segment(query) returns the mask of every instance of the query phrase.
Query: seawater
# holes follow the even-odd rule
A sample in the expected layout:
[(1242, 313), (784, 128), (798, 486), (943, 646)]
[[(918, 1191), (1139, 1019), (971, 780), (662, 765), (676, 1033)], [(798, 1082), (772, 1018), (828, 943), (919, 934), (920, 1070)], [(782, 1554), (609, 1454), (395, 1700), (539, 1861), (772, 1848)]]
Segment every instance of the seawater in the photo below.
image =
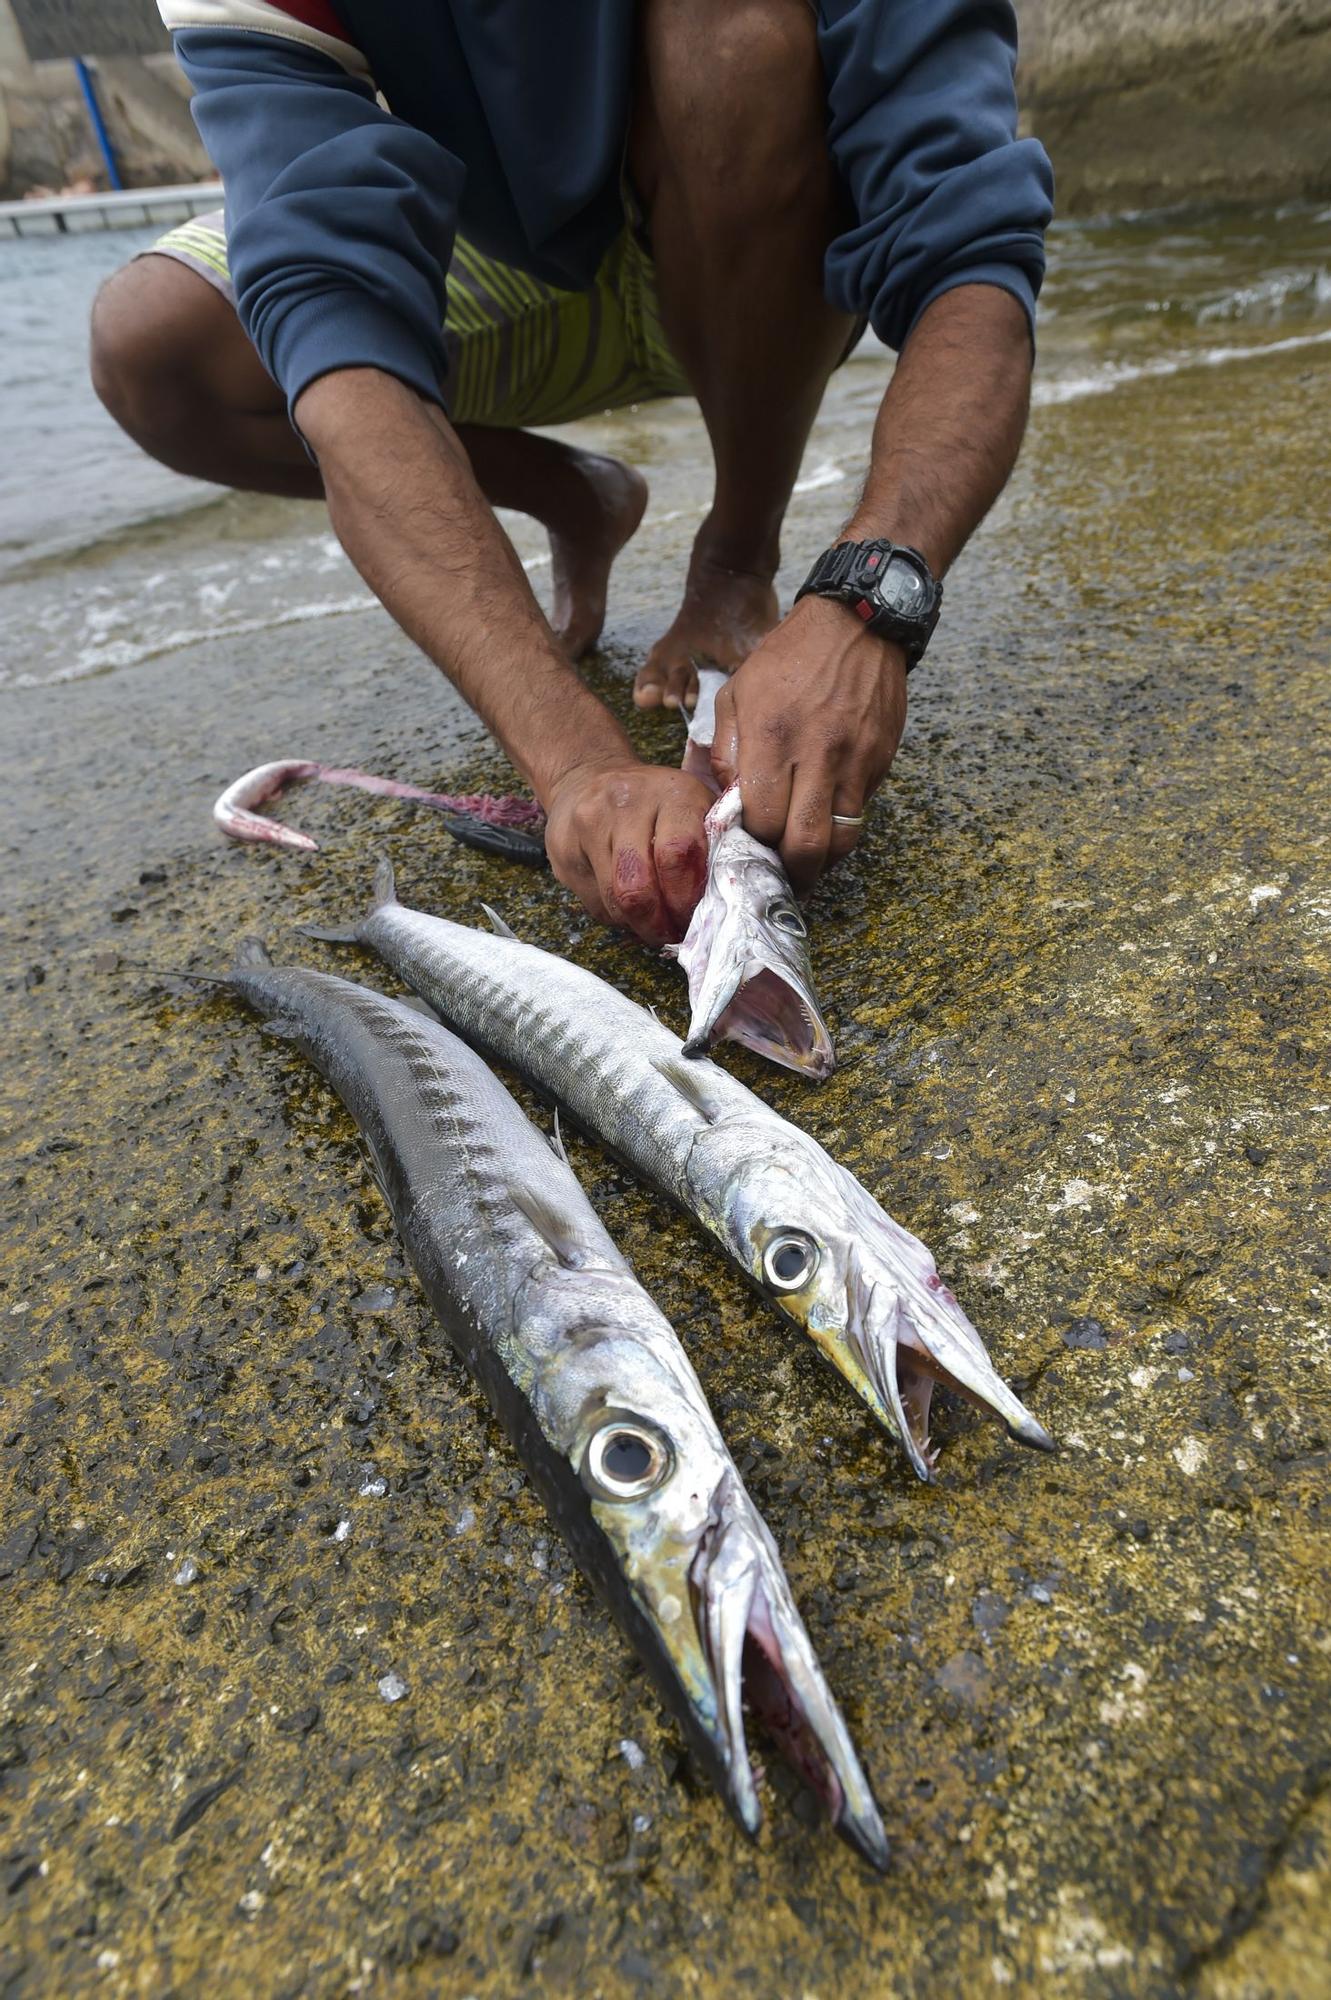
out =
[[(88, 322), (101, 281), (158, 234), (151, 229), (5, 241), (0, 254), (0, 686), (68, 681), (122, 669), (214, 636), (260, 634), (312, 620), (382, 615), (342, 554), (319, 508), (231, 494), (175, 475), (140, 453), (101, 409), (88, 380)], [(1040, 319), (1034, 407), (1125, 391), (1137, 380), (1203, 366), (1216, 371), (1219, 398), (1227, 369), (1261, 365), (1263, 354), (1331, 342), (1331, 209), (1302, 203), (1276, 210), (1126, 217), (1054, 226)], [(797, 541), (801, 495), (844, 482), (850, 505), (889, 360), (871, 336), (831, 384), (792, 507), (790, 542)], [(643, 532), (705, 512), (709, 496), (682, 451), (676, 464), (668, 450), (647, 467), (654, 498)], [(581, 427), (599, 447), (635, 455), (632, 411)], [(533, 522), (504, 517), (537, 586), (548, 562), (543, 535)], [(668, 419), (667, 436), (697, 422), (693, 404), (682, 398)]]

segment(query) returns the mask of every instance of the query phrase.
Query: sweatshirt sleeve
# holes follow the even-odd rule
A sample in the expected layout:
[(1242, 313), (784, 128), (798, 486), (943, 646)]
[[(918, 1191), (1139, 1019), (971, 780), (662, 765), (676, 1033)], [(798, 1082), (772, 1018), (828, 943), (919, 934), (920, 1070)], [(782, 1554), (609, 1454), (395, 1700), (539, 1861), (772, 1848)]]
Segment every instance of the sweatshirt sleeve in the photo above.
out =
[(828, 297), (844, 311), (866, 315), (882, 340), (898, 350), (926, 305), (954, 286), (975, 282), (1000, 286), (1020, 301), (1032, 323), (1045, 265), (1043, 235), (1052, 214), (1052, 169), (1039, 141), (1016, 139), (1016, 18), (1009, 0), (819, 0), (819, 43), (828, 89), (830, 150), (850, 200), (854, 223), (829, 247), (824, 268)]
[(229, 262), (240, 320), (291, 409), (305, 388), (332, 370), (367, 365), (392, 374), (435, 403), (443, 403), (445, 286), (464, 174), (462, 164), (436, 142), (379, 107), (367, 69), (354, 48), (328, 35), (299, 39), (281, 34), (204, 26), (176, 29), (176, 54), (192, 87), (194, 120), (225, 189)]

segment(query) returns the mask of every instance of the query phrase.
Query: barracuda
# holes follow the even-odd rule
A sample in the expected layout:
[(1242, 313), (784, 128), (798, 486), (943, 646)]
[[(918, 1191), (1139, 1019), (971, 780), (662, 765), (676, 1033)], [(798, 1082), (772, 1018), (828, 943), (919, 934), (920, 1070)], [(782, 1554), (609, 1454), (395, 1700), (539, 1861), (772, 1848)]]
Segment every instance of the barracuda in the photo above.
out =
[(994, 1370), (977, 1333), (940, 1277), (928, 1248), (887, 1214), (862, 1185), (815, 1142), (713, 1062), (686, 1060), (681, 1042), (651, 1014), (587, 971), (507, 935), (494, 936), (406, 908), (396, 899), (391, 868), (383, 862), (375, 878), (376, 902), (364, 919), (346, 929), (311, 928), (311, 935), (369, 946), (469, 1042), (521, 1074), (704, 1226), (745, 1274), (818, 1345), (905, 1449), (919, 1477), (931, 1478), (935, 1460), (927, 1430), (933, 1382), (941, 1379), (1002, 1420), (1018, 1441), (1049, 1450), (1053, 1441)]
[[(778, 855), (744, 830), (739, 786), (730, 786), (707, 814), (708, 865), (706, 883), (682, 944), (669, 948), (687, 975), (692, 1012), (684, 1054), (701, 1056), (719, 1041), (731, 1040), (783, 1066), (819, 1080), (830, 1075), (836, 1063), (833, 1043), (814, 991), (805, 922)], [(683, 769), (712, 785), (710, 750), (715, 732), (715, 699), (727, 677), (715, 669), (700, 669), (698, 698), (689, 727)]]
[(225, 985), (309, 1058), (342, 1098), (367, 1141), (375, 1171), (429, 1303), (502, 1422), (557, 1526), (638, 1652), (697, 1755), (746, 1832), (756, 1832), (761, 1816), (744, 1732), (745, 1695), (783, 1752), (822, 1799), (840, 1834), (875, 1867), (885, 1867), (888, 1848), (876, 1804), (793, 1601), (775, 1545), (717, 1431), (700, 1385), (671, 1326), (638, 1283), (597, 1218), (566, 1161), (550, 1147), (478, 1056), (441, 1025), (407, 1005), (328, 974), (273, 966), (261, 946), (250, 944)]
[[(815, 997), (807, 951), (805, 923), (777, 854), (744, 832), (738, 788), (730, 788), (707, 816), (708, 868), (704, 889), (683, 942), (666, 950), (679, 961), (689, 983), (692, 1016), (686, 1054), (704, 1054), (716, 1042), (730, 1039), (782, 1065), (821, 1080), (831, 1073), (835, 1062), (832, 1040)], [(441, 810), (449, 833), (463, 844), (529, 865), (545, 865), (544, 816), (536, 802), (511, 796), (441, 794), (353, 768), (289, 759), (264, 763), (234, 780), (214, 803), (213, 819), (228, 838), (304, 852), (318, 851), (315, 838), (257, 810), (293, 783), (315, 779)], [(710, 758), (716, 695), (727, 677), (715, 669), (701, 669), (699, 698), (688, 732), (683, 768), (715, 789)]]
[[(805, 925), (778, 856), (742, 829), (738, 789), (732, 786), (707, 814), (707, 879), (682, 943), (666, 947), (689, 981), (691, 1016), (685, 1054), (701, 1057), (716, 1042), (734, 1042), (805, 1076), (831, 1076), (836, 1057), (813, 990)], [(315, 837), (258, 810), (290, 785), (312, 779), (438, 809), (455, 841), (504, 858), (541, 866), (547, 861), (542, 808), (529, 798), (494, 798), (485, 792), (427, 792), (417, 784), (299, 758), (284, 758), (243, 773), (213, 805), (214, 821), (230, 840), (249, 840), (307, 855), (319, 850)], [(683, 755), (684, 769), (715, 790), (711, 769), (711, 737), (715, 723), (715, 697), (725, 684), (725, 674), (703, 667)]]

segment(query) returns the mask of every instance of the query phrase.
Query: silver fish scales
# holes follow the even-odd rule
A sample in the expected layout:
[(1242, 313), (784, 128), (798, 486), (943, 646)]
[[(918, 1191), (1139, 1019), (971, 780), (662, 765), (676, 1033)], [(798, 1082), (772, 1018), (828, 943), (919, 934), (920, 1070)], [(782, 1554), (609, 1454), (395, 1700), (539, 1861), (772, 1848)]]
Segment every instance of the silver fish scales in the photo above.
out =
[(585, 969), (507, 936), (495, 936), (402, 906), (386, 862), (376, 877), (376, 902), (365, 918), (345, 929), (312, 928), (312, 935), (367, 945), (467, 1040), (528, 1079), (655, 1186), (697, 1219), (748, 1277), (813, 1340), (904, 1447), (918, 1476), (930, 1479), (935, 1461), (927, 1427), (933, 1383), (940, 1378), (1001, 1419), (1020, 1442), (1049, 1449), (1050, 1437), (996, 1373), (977, 1333), (941, 1279), (927, 1247), (890, 1217), (853, 1175), (735, 1078), (708, 1060), (686, 1060), (681, 1042), (651, 1014)]
[(557, 1526), (639, 1653), (701, 1762), (747, 1832), (757, 1830), (760, 1810), (745, 1738), (743, 1700), (746, 1695), (780, 1748), (820, 1796), (841, 1835), (877, 1868), (886, 1865), (887, 1846), (876, 1804), (793, 1601), (777, 1550), (712, 1420), (701, 1386), (671, 1326), (638, 1283), (596, 1216), (566, 1161), (553, 1151), (481, 1059), (442, 1026), (401, 1002), (320, 972), (276, 966), (252, 943), (224, 984), (257, 1011), (271, 1030), (301, 1049), (340, 1095), (363, 1134), (407, 1252), (431, 1306), (504, 1425)]

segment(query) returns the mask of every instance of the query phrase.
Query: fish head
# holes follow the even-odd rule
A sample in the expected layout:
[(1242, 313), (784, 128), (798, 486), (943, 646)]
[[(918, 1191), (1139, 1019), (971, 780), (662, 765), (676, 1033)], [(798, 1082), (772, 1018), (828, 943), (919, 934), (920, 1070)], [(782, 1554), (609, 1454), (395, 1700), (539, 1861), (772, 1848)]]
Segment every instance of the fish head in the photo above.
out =
[(710, 811), (705, 822), (709, 846), (707, 880), (687, 933), (676, 954), (689, 982), (691, 1016), (685, 1054), (703, 1055), (718, 1041), (730, 1039), (783, 1066), (820, 1080), (831, 1074), (835, 1060), (832, 1041), (814, 992), (807, 947), (807, 926), (778, 856), (743, 830), (739, 788), (733, 785)]
[(856, 1179), (815, 1147), (791, 1147), (788, 1132), (779, 1157), (751, 1143), (729, 1186), (728, 1205), (754, 1280), (808, 1334), (900, 1441), (920, 1479), (931, 1479), (937, 1458), (928, 1434), (933, 1385), (941, 1381), (1002, 1421), (1016, 1441), (1049, 1450), (1053, 1441), (997, 1373), (970, 1321), (940, 1276), (928, 1247), (889, 1216)]
[(785, 1756), (821, 1800), (841, 1835), (877, 1867), (886, 1865), (887, 1843), (876, 1803), (791, 1595), (777, 1550), (706, 1410), (700, 1391), (648, 1366), (642, 1396), (628, 1402), (620, 1391), (587, 1397), (573, 1456), (595, 1522), (610, 1545), (632, 1597), (640, 1648), (654, 1663), (658, 1685), (684, 1723), (692, 1746), (743, 1828), (756, 1834), (761, 1815), (745, 1729), (745, 1698)]

